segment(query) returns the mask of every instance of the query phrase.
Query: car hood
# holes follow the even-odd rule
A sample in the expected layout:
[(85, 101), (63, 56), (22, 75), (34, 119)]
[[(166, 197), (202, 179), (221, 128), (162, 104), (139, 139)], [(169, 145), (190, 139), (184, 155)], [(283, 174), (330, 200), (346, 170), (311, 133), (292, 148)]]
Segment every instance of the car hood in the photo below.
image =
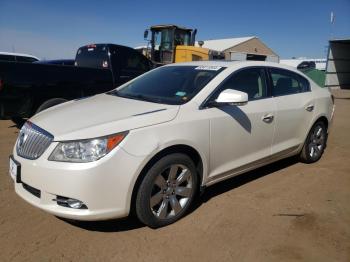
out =
[(30, 119), (31, 122), (51, 133), (56, 141), (83, 139), (99, 137), (120, 132), (162, 123), (173, 120), (176, 116), (179, 109), (179, 105), (170, 105), (160, 104), (137, 100), (124, 98), (105, 94), (101, 94), (92, 97), (68, 102), (48, 109), (41, 112)]

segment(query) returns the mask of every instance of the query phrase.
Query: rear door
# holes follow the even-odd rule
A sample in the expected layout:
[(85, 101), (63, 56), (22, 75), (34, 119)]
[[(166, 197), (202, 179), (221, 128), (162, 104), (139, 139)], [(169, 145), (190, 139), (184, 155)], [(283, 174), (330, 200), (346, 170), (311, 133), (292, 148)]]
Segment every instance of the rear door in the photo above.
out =
[(301, 75), (291, 71), (277, 68), (269, 68), (270, 80), (270, 84), (276, 108), (275, 118), (276, 122), (274, 138), (272, 148), (272, 154), (283, 152), (287, 153), (296, 149), (303, 143), (308, 131), (313, 116), (315, 104), (313, 95), (310, 89), (310, 84), (307, 79), (302, 76)]

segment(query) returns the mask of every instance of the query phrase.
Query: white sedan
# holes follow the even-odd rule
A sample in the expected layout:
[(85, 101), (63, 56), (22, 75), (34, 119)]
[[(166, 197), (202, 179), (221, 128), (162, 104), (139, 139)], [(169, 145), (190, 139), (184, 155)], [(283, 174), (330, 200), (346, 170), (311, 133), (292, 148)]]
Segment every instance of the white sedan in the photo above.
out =
[(15, 182), (15, 189), (18, 195), (33, 205), (57, 216), (79, 220), (101, 220), (126, 216), (134, 209), (139, 220), (151, 227), (158, 227), (170, 224), (183, 217), (199, 190), (231, 177), (283, 158), (298, 155), (301, 161), (311, 163), (319, 160), (326, 146), (327, 136), (334, 110), (333, 99), (328, 89), (321, 88), (304, 75), (292, 68), (273, 63), (261, 62), (215, 62), (207, 61), (168, 65), (153, 70), (107, 93), (59, 105), (37, 114), (24, 125), (20, 132), (10, 160), (10, 173)]

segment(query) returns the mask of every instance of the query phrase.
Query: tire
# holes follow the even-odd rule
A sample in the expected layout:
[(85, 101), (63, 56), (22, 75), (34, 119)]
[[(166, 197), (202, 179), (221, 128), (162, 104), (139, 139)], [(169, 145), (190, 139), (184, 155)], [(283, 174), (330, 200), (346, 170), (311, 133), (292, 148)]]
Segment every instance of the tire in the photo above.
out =
[(20, 117), (12, 117), (11, 119), (14, 124), (15, 122), (15, 125), (19, 128), (21, 128), (24, 124), (26, 121), (24, 118)]
[(321, 157), (323, 153), (326, 146), (328, 136), (327, 131), (326, 125), (321, 121), (317, 121), (313, 126), (309, 132), (300, 155), (300, 161), (306, 163), (313, 163), (318, 161)]
[(38, 109), (36, 110), (35, 114), (36, 114), (42, 111), (51, 107), (68, 101), (68, 100), (61, 98), (55, 98), (48, 100), (44, 102), (44, 103), (40, 105)]
[(174, 153), (163, 157), (154, 164), (148, 171), (142, 181), (138, 189), (135, 203), (136, 215), (141, 222), (152, 228), (156, 228), (168, 225), (175, 222), (185, 215), (192, 203), (197, 191), (198, 183), (198, 175), (193, 161), (186, 155), (178, 153)]

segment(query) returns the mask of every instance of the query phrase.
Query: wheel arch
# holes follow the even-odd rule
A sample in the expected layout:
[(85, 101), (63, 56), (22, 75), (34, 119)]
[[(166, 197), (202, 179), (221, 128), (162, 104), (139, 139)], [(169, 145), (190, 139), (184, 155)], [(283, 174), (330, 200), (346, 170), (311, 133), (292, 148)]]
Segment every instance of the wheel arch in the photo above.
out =
[(141, 183), (147, 172), (153, 165), (155, 163), (163, 157), (170, 154), (175, 153), (182, 153), (186, 155), (191, 158), (194, 163), (195, 164), (199, 180), (198, 186), (202, 185), (203, 177), (203, 160), (198, 150), (191, 146), (183, 144), (175, 144), (177, 145), (172, 145), (162, 149), (150, 158), (141, 170), (134, 184), (132, 191), (130, 205), (130, 213), (135, 214), (135, 201), (138, 189)]
[(329, 121), (326, 115), (320, 115), (316, 117), (315, 117), (312, 123), (309, 127), (307, 134), (308, 136), (308, 134), (312, 128), (315, 124), (316, 123), (320, 121), (324, 123), (326, 127), (328, 133)]
[(301, 151), (304, 144), (312, 128), (318, 121), (322, 121), (326, 126), (327, 131), (328, 133), (329, 122), (328, 118), (324, 115), (320, 115), (316, 117), (315, 117), (313, 121), (312, 120), (312, 124), (308, 127), (307, 133), (306, 131), (302, 144), (300, 146), (298, 151)]
[(326, 116), (322, 115), (323, 116), (320, 116), (317, 118), (316, 119), (313, 124), (313, 126), (316, 122), (320, 121), (324, 123), (326, 127), (326, 128), (328, 132), (329, 121)]

